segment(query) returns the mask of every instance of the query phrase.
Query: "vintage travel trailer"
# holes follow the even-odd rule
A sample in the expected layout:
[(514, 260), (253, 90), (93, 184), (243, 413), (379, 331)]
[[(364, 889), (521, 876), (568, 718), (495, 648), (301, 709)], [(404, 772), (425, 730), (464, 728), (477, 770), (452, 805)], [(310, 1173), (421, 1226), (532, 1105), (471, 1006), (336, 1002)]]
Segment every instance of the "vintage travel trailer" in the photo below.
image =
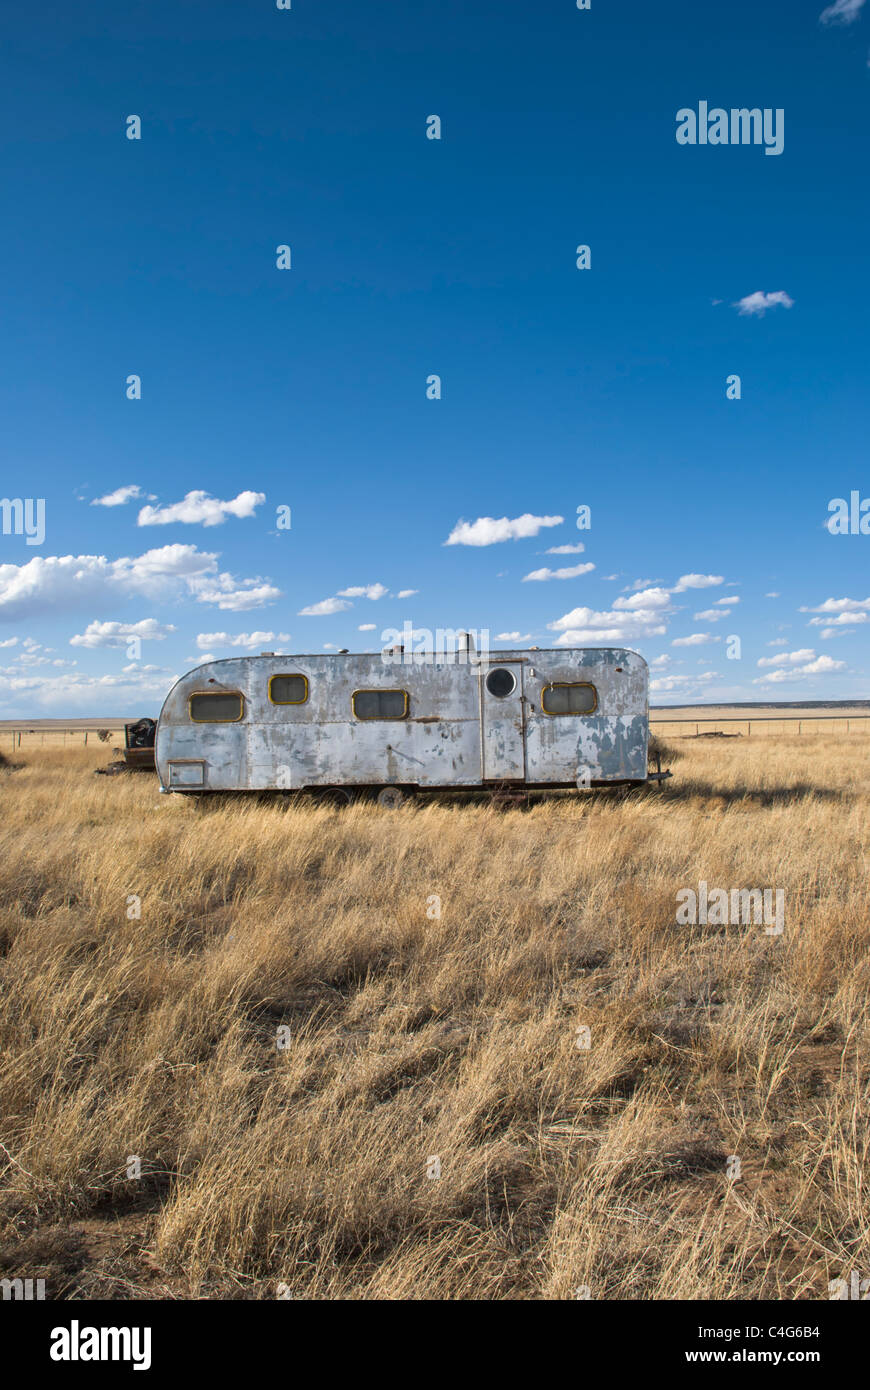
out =
[(156, 729), (156, 763), (162, 791), (190, 793), (274, 789), (338, 794), (348, 801), (357, 793), (375, 793), (383, 805), (396, 804), (406, 794), (435, 789), (492, 789), (499, 786), (546, 789), (642, 783), (648, 780), (648, 666), (639, 654), (622, 648), (534, 649), (479, 653), (473, 650), (420, 654), (393, 648), (374, 654), (259, 655), (208, 662), (178, 680), (165, 700)]

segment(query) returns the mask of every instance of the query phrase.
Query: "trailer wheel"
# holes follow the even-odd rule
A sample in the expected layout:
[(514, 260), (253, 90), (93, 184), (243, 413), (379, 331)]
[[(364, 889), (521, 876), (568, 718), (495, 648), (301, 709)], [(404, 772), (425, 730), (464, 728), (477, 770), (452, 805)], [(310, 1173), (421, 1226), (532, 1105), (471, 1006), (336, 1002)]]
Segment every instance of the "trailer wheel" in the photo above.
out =
[(384, 809), (396, 809), (405, 803), (408, 799), (399, 787), (393, 786), (382, 787), (376, 798), (377, 804)]
[(314, 792), (313, 796), (316, 803), (322, 805), (329, 805), (337, 807), (344, 807), (350, 805), (354, 798), (353, 792), (344, 787), (328, 787)]

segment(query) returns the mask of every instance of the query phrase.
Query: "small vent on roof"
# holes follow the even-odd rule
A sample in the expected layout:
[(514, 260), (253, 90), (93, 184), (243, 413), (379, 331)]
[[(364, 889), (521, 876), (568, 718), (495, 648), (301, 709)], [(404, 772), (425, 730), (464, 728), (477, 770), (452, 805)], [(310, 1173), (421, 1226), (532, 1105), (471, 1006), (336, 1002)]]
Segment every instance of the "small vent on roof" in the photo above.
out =
[(275, 655), (274, 651), (261, 651), (260, 654), (262, 656), (273, 656)]

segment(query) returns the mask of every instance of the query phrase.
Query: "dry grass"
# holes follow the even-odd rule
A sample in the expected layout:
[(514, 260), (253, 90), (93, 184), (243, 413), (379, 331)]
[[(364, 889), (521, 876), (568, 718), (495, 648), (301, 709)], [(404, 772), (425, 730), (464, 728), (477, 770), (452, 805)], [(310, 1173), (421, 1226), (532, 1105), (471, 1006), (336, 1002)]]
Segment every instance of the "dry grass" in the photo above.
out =
[[(436, 803), (391, 813), (365, 806), (343, 811), (239, 800), (209, 805), (158, 795), (153, 777), (94, 778), (106, 749), (22, 752), (20, 770), (0, 772), (3, 853), (0, 859), (0, 1267), (0, 1274), (49, 1278), (49, 1296), (275, 1297), (283, 1283), (294, 1297), (409, 1298), (567, 1298), (585, 1284), (595, 1298), (826, 1298), (828, 1279), (870, 1267), (866, 1187), (868, 1039), (867, 766), (855, 737), (683, 742), (673, 784), (664, 793), (558, 798), (527, 810)], [(787, 924), (782, 938), (748, 927), (676, 927), (675, 892), (702, 879), (721, 887), (784, 887)], [(741, 1181), (726, 1177), (726, 1156), (742, 1159)], [(591, 1027), (590, 1050), (577, 1049), (577, 1027)], [(141, 1156), (141, 1179), (127, 1178), (129, 1155)], [(426, 1179), (427, 1159), (438, 1155), (442, 1177)], [(141, 919), (127, 917), (130, 896), (141, 897)], [(277, 1048), (278, 1027), (290, 1026), (290, 1047)]]

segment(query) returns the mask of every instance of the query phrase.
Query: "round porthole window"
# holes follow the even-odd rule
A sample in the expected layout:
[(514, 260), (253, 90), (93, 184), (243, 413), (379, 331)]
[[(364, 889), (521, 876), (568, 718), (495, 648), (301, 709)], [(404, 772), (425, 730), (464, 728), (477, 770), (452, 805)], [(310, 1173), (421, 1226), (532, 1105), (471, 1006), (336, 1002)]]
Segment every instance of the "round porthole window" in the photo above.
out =
[(516, 688), (516, 679), (512, 672), (505, 668), (495, 668), (486, 676), (486, 688), (491, 695), (498, 698), (504, 698), (511, 694)]

